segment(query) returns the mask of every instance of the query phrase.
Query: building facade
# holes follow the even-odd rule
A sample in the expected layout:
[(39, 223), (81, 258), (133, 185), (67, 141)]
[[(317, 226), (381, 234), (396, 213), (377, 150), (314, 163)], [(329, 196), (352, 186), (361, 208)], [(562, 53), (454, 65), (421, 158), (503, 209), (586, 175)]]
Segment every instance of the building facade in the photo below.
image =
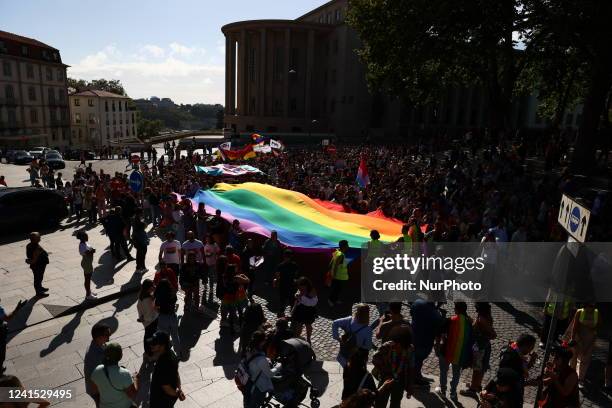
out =
[[(294, 20), (256, 20), (231, 23), (221, 28), (226, 40), (225, 127), (240, 133), (257, 132), (282, 133), (330, 133), (342, 138), (371, 136), (414, 137), (433, 131), (456, 135), (472, 128), (485, 127), (488, 119), (488, 105), (485, 91), (477, 87), (452, 88), (438, 102), (420, 106), (407, 106), (397, 98), (369, 92), (366, 81), (366, 69), (356, 52), (362, 45), (356, 32), (344, 22), (348, 5), (348, 0), (333, 0)], [(515, 128), (544, 129), (547, 123), (537, 115), (537, 97), (533, 95), (518, 98), (513, 105), (512, 124)], [(565, 125), (574, 127), (580, 117), (581, 106), (568, 114)]]
[(75, 93), (69, 95), (72, 132), (72, 137), (75, 144), (81, 147), (99, 147), (127, 140), (132, 141), (137, 138), (137, 125), (136, 111), (130, 98), (109, 92), (97, 90), (87, 90)]
[(58, 50), (37, 40), (2, 31), (0, 31), (0, 144), (7, 146), (45, 146), (62, 147), (71, 145), (66, 72), (67, 65), (63, 64)]

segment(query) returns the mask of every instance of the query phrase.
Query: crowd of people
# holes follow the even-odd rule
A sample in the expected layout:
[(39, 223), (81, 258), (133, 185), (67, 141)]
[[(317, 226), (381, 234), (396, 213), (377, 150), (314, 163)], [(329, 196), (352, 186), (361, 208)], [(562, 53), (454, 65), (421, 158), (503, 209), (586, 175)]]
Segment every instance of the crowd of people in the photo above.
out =
[[(152, 366), (149, 407), (169, 407), (184, 397), (177, 365), (189, 357), (179, 335), (178, 294), (184, 293), (184, 313), (205, 313), (219, 306), (222, 327), (239, 336), (239, 348), (249, 380), (243, 388), (245, 407), (260, 407), (275, 391), (275, 373), (269, 364), (279, 355), (280, 341), (302, 337), (310, 345), (321, 292), (326, 291), (328, 305), (333, 308), (349, 298), (342, 290), (349, 277), (346, 255), (349, 242), (341, 241), (330, 262), (330, 291), (313, 285), (312, 273), (321, 276), (327, 271), (312, 271), (296, 262), (292, 249), (285, 248), (275, 231), (262, 245), (241, 230), (239, 220), (228, 223), (220, 211), (209, 215), (202, 203), (195, 210), (189, 198), (199, 190), (212, 187), (218, 179), (196, 172), (193, 166), (212, 163), (212, 152), (183, 154), (167, 143), (165, 155), (153, 150), (134, 167), (143, 173), (145, 189), (137, 193), (130, 190), (126, 172), (107, 173), (83, 162), (68, 180), (35, 161), (28, 169), (33, 184), (61, 190), (76, 228), (101, 223), (109, 240), (109, 249), (115, 260), (135, 261), (135, 274), (147, 273), (146, 255), (153, 232), (161, 237), (155, 276), (142, 282), (137, 305), (139, 321), (144, 327), (144, 364)], [(513, 145), (469, 137), (460, 146), (444, 140), (439, 143), (391, 146), (336, 146), (333, 150), (308, 147), (289, 148), (283, 154), (258, 156), (248, 162), (264, 173), (223, 180), (229, 182), (260, 181), (343, 205), (344, 211), (365, 214), (375, 211), (405, 224), (397, 236), (401, 241), (478, 242), (488, 237), (497, 242), (560, 241), (565, 237), (556, 220), (560, 194), (575, 192), (580, 186), (567, 170), (539, 174), (525, 162), (533, 147), (521, 139)], [(584, 381), (602, 316), (594, 304), (567, 310), (567, 325), (541, 378), (529, 377), (529, 370), (536, 362), (537, 339), (527, 333), (510, 340), (497, 357), (490, 344), (498, 336), (489, 303), (474, 303), (475, 316), (469, 316), (467, 303), (456, 301), (448, 318), (441, 306), (429, 301), (415, 301), (408, 306), (410, 319), (399, 303), (377, 304), (378, 317), (367, 304), (355, 304), (353, 315), (333, 321), (330, 336), (338, 342), (338, 361), (344, 369), (341, 407), (398, 407), (420, 387), (428, 387), (432, 380), (422, 374), (423, 363), (433, 352), (439, 360), (439, 395), (456, 399), (458, 393), (478, 399), (483, 407), (522, 407), (525, 386), (541, 383), (546, 391), (539, 395), (545, 407), (573, 407), (579, 405), (579, 387)], [(87, 391), (100, 407), (129, 407), (139, 388), (139, 380), (118, 365), (122, 355), (121, 345), (109, 342), (110, 330), (103, 325), (95, 325), (84, 368)], [(26, 252), (38, 297), (46, 296), (47, 289), (42, 284), (49, 256), (41, 244), (40, 234), (33, 232)], [(85, 230), (76, 233), (87, 302), (96, 299), (90, 287), (95, 249), (89, 245)], [(589, 232), (598, 241), (611, 241), (609, 201), (601, 194), (593, 196), (593, 215), (601, 220)], [(278, 295), (277, 321), (266, 321), (262, 307), (255, 299), (255, 280), (275, 288)], [(363, 189), (355, 184), (355, 173), (361, 158), (366, 158), (371, 183)], [(460, 375), (465, 368), (473, 370), (467, 388), (459, 390)], [(485, 375), (495, 357), (499, 361), (497, 373), (483, 386)], [(557, 167), (564, 158), (547, 153), (552, 167)], [(379, 239), (378, 231), (371, 231), (373, 242)], [(612, 368), (605, 385), (612, 386)], [(131, 167), (131, 152), (123, 152)]]

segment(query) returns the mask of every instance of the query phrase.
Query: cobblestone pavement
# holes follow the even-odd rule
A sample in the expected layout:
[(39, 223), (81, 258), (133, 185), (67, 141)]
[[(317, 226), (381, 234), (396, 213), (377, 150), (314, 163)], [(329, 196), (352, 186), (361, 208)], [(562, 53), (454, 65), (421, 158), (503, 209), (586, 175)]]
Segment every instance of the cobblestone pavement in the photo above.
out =
[[(7, 356), (7, 373), (16, 374), (29, 387), (72, 387), (76, 393), (76, 399), (58, 404), (62, 407), (93, 407), (92, 401), (85, 395), (82, 376), (83, 354), (90, 339), (90, 328), (101, 319), (114, 328), (112, 339), (125, 347), (122, 364), (134, 372), (141, 368), (143, 329), (136, 321), (135, 294), (130, 294), (87, 309), (77, 308), (83, 301), (82, 275), (74, 230), (84, 226), (70, 220), (58, 230), (43, 234), (42, 244), (51, 254), (51, 262), (45, 276), (45, 285), (50, 288), (51, 297), (38, 300), (32, 299), (31, 272), (24, 262), (26, 239), (25, 234), (0, 237), (0, 298), (4, 307), (10, 311), (20, 299), (30, 299), (27, 305), (11, 323)], [(231, 378), (238, 359), (236, 338), (220, 332), (218, 317), (212, 308), (208, 314), (187, 314), (181, 320), (181, 335), (184, 343), (191, 348), (188, 360), (180, 364), (180, 370), (188, 399), (176, 407), (240, 407), (241, 399)], [(320, 406), (331, 407), (339, 400), (342, 384), (340, 369), (334, 362), (339, 345), (331, 338), (331, 322), (336, 318), (350, 315), (352, 302), (357, 300), (358, 293), (346, 291), (345, 304), (331, 310), (326, 304), (327, 293), (324, 288), (320, 294), (319, 319), (314, 323), (313, 342), (318, 359), (324, 361), (310, 373), (314, 383), (324, 391)], [(105, 249), (108, 242), (98, 225), (89, 230), (91, 244), (96, 248), (94, 283), (99, 296), (121, 292), (144, 277), (133, 273), (134, 263), (114, 263)], [(535, 333), (539, 330), (539, 306), (525, 304), (495, 304), (492, 309), (499, 338), (493, 344), (492, 364), (494, 373), (499, 352), (505, 343), (524, 332)], [(612, 400), (601, 392), (604, 362), (607, 355), (607, 343), (598, 341), (586, 388), (582, 393), (584, 407), (612, 406)], [(476, 406), (475, 401), (463, 398), (456, 404), (441, 400), (425, 390), (420, 392), (411, 400), (404, 400), (402, 407)], [(268, 319), (276, 317), (276, 296), (271, 288), (260, 285), (256, 287), (256, 301), (263, 304)], [(27, 185), (25, 167), (0, 164), (0, 173), (5, 175), (10, 185)], [(108, 172), (125, 170), (125, 161), (96, 162), (94, 168), (102, 167)], [(155, 264), (160, 240), (153, 236), (147, 257), (149, 269)], [(436, 358), (430, 355), (424, 367), (425, 373), (435, 379), (438, 374)], [(532, 404), (535, 389), (527, 389), (527, 398)], [(465, 369), (462, 377), (466, 382), (471, 371)], [(76, 163), (68, 162), (67, 175)], [(372, 306), (372, 321), (376, 318), (376, 309)], [(75, 314), (66, 309), (77, 306)], [(143, 276), (151, 277), (152, 271)]]

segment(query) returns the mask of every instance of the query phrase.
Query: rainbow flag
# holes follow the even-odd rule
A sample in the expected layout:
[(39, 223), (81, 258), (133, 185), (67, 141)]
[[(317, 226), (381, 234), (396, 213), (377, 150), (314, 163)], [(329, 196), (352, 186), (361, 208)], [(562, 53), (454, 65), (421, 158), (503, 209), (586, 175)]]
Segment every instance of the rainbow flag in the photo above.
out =
[(465, 315), (455, 315), (450, 318), (447, 339), (444, 354), (447, 362), (454, 365), (459, 365), (464, 368), (470, 362), (472, 350), (472, 326), (470, 321)]
[(287, 246), (299, 249), (325, 249), (336, 248), (340, 240), (347, 239), (351, 248), (359, 248), (370, 240), (369, 234), (372, 229), (380, 231), (382, 242), (394, 242), (401, 233), (402, 223), (374, 215), (353, 214), (327, 208), (304, 194), (271, 186), (266, 184), (254, 183), (232, 184), (219, 183), (209, 190), (200, 190), (193, 199), (195, 209), (200, 202), (205, 203), (209, 214), (217, 209), (221, 210), (222, 216), (230, 222), (234, 219), (239, 219), (243, 230), (270, 237), (270, 231), (277, 230), (280, 241)]

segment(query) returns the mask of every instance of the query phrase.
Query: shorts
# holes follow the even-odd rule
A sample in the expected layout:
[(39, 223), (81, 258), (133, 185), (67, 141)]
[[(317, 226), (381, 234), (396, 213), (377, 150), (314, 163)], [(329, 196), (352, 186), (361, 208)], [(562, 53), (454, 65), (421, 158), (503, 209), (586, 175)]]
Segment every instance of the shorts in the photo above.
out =
[(82, 260), (81, 265), (83, 269), (84, 275), (89, 276), (93, 274), (93, 263), (91, 262), (83, 261)]

